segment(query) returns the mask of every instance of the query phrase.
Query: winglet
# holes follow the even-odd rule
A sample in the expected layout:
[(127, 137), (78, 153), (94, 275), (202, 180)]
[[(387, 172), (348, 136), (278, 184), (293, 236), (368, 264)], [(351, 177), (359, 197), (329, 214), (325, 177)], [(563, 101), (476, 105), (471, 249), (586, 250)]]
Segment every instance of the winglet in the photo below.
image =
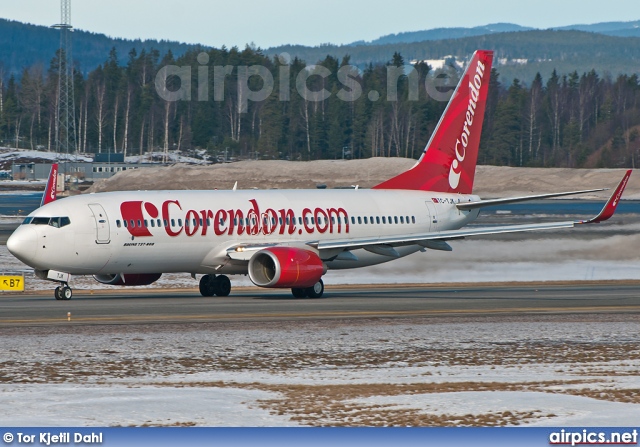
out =
[(630, 177), (632, 170), (628, 170), (623, 178), (618, 185), (614, 192), (609, 199), (601, 211), (597, 216), (589, 220), (576, 222), (578, 224), (600, 223), (607, 220), (613, 216), (620, 201), (621, 197)]
[(52, 165), (47, 184), (41, 202), (40, 207), (56, 200), (57, 194), (57, 185), (58, 167), (58, 163), (51, 164)]

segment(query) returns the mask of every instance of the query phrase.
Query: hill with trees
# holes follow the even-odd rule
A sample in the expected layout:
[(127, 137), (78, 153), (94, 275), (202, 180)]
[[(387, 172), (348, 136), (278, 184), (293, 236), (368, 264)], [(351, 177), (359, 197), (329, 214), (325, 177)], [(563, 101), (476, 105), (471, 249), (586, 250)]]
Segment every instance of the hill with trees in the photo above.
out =
[[(3, 66), (5, 75), (19, 75), (23, 69), (39, 64), (46, 67), (54, 56), (60, 45), (60, 34), (58, 30), (43, 26), (29, 24), (0, 18), (0, 62)], [(139, 53), (143, 50), (147, 51), (156, 50), (163, 55), (170, 51), (177, 56), (184, 54), (188, 49), (198, 48), (194, 46), (177, 42), (152, 40), (132, 40), (113, 38), (100, 34), (79, 30), (73, 30), (73, 57), (77, 69), (86, 74), (94, 69), (103, 62), (111, 48), (115, 48), (120, 56), (119, 63), (126, 63), (129, 51), (134, 49)]]
[[(403, 74), (398, 80), (396, 101), (387, 74), (406, 64), (401, 53), (392, 53), (385, 64), (369, 64), (362, 72), (351, 66), (349, 58), (324, 57), (315, 67), (295, 58), (288, 62), (270, 58), (256, 48), (208, 49), (209, 64), (203, 67), (200, 51), (190, 50), (176, 59), (170, 51), (164, 57), (156, 50), (129, 51), (124, 65), (116, 49), (112, 49), (99, 66), (87, 74), (75, 72), (75, 93), (78, 151), (83, 152), (113, 152), (133, 155), (148, 152), (190, 152), (197, 148), (205, 149), (213, 162), (221, 157), (300, 160), (380, 157), (419, 157), (447, 103), (430, 96), (423, 81), (418, 83), (418, 91), (412, 91), (410, 78)], [(594, 71), (554, 71), (546, 81), (538, 73), (529, 85), (516, 80), (502, 84), (499, 72), (493, 69), (479, 161), (483, 164), (515, 166), (576, 167), (636, 167), (640, 153), (640, 80), (637, 74), (608, 75)], [(57, 58), (45, 69), (38, 63), (3, 82), (0, 77), (0, 137), (5, 145), (56, 150)], [(168, 64), (191, 68), (191, 100), (165, 101), (160, 95), (179, 90), (181, 84), (175, 75), (167, 77), (167, 93), (156, 87), (157, 73)], [(274, 89), (261, 100), (247, 101), (248, 91), (259, 91), (263, 84), (259, 76), (243, 77), (240, 66), (264, 66), (274, 78)], [(425, 63), (415, 64), (416, 75), (424, 81), (432, 69)], [(215, 66), (233, 66), (222, 84), (215, 71)], [(297, 79), (307, 79), (308, 94), (298, 94)], [(355, 81), (363, 94), (352, 84), (346, 88), (345, 79)], [(329, 75), (320, 76), (322, 68)]]
[[(223, 157), (301, 160), (380, 157), (419, 157), (447, 103), (434, 98), (424, 81), (442, 73), (423, 61), (448, 58), (464, 64), (476, 48), (494, 49), (495, 59), (480, 156), (480, 163), (513, 166), (600, 167), (636, 167), (640, 153), (640, 38), (610, 36), (593, 32), (521, 30), (442, 40), (374, 45), (304, 47), (289, 46), (266, 50), (255, 48), (209, 48), (162, 41), (131, 41), (78, 31), (74, 34), (76, 138), (79, 152), (141, 154), (148, 152), (206, 152), (213, 162)], [(0, 143), (16, 147), (56, 151), (58, 80), (58, 33), (53, 29), (0, 20)], [(259, 100), (249, 101), (247, 96), (265, 86), (261, 79), (239, 67), (263, 66), (272, 75), (274, 88)], [(190, 83), (172, 74), (158, 90), (157, 74), (168, 65), (190, 68)], [(162, 97), (176, 90), (192, 100), (167, 101)], [(221, 83), (216, 67), (232, 66)], [(405, 67), (410, 64), (420, 82), (415, 86)], [(297, 80), (306, 78), (307, 94), (300, 95)], [(393, 71), (400, 75), (397, 82), (386, 77)], [(292, 58), (275, 57), (284, 51)], [(457, 81), (450, 77), (449, 88)]]
[[(268, 49), (263, 52), (270, 57), (285, 52), (311, 64), (323, 60), (329, 55), (339, 60), (348, 55), (351, 63), (363, 69), (369, 64), (385, 64), (394, 52), (400, 52), (406, 61), (433, 60), (453, 56), (462, 61), (478, 48), (492, 49), (503, 63), (498, 68), (503, 80), (509, 82), (516, 78), (529, 84), (539, 71), (546, 81), (555, 68), (559, 73), (587, 72), (593, 69), (602, 74), (630, 74), (640, 72), (640, 21), (630, 22), (612, 22), (587, 25), (572, 25), (551, 30), (538, 30), (507, 23), (501, 23), (471, 28), (443, 28), (384, 36), (371, 42), (358, 42), (347, 45), (322, 45), (315, 47), (288, 45)], [(24, 68), (39, 64), (46, 68), (59, 46), (59, 35), (56, 29), (0, 19), (0, 61), (5, 81), (8, 75), (19, 75)], [(121, 64), (126, 64), (129, 51), (135, 49), (137, 54), (154, 50), (162, 57), (170, 51), (176, 58), (188, 51), (207, 47), (168, 41), (120, 39), (75, 29), (73, 37), (73, 57), (77, 70), (86, 75), (101, 64), (111, 49), (115, 48)]]
[[(496, 23), (482, 26), (467, 28), (462, 27), (444, 28), (439, 28), (420, 31), (406, 32), (386, 35), (369, 42), (360, 41), (352, 43), (351, 45), (379, 45), (401, 43), (423, 42), (430, 40), (456, 39), (466, 37), (508, 32), (527, 31), (535, 30), (534, 28), (521, 26), (516, 24), (506, 23)], [(640, 21), (631, 21), (627, 22), (607, 22), (585, 25), (572, 25), (560, 27), (550, 28), (552, 30), (571, 31), (569, 30), (582, 31), (620, 37), (640, 37)]]
[(450, 56), (463, 61), (477, 49), (495, 50), (496, 61), (504, 60), (503, 65), (497, 67), (503, 80), (510, 82), (516, 78), (529, 84), (539, 71), (545, 80), (550, 77), (554, 69), (559, 73), (567, 74), (575, 70), (581, 73), (593, 70), (603, 75), (607, 73), (612, 75), (640, 73), (640, 37), (618, 37), (582, 31), (544, 31), (534, 30), (491, 34), (463, 38), (409, 43), (399, 43), (379, 45), (338, 46), (328, 45), (309, 47), (290, 45), (267, 49), (265, 54), (274, 55), (284, 52), (309, 62), (321, 61), (328, 55), (340, 59), (347, 55), (353, 64), (363, 67), (370, 63), (385, 63), (394, 52), (400, 52), (407, 61), (435, 60)]

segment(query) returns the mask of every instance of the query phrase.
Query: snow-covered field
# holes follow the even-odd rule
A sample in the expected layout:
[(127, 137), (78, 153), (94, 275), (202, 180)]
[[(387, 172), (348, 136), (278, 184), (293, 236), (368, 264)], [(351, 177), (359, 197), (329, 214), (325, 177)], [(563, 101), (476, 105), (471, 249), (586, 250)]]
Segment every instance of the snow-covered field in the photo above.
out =
[(640, 413), (640, 323), (635, 316), (578, 316), (546, 316), (429, 319), (268, 323), (217, 323), (213, 324), (2, 329), (0, 335), (3, 354), (0, 363), (0, 420), (7, 426), (160, 425), (255, 426), (322, 425), (477, 425), (636, 426)]

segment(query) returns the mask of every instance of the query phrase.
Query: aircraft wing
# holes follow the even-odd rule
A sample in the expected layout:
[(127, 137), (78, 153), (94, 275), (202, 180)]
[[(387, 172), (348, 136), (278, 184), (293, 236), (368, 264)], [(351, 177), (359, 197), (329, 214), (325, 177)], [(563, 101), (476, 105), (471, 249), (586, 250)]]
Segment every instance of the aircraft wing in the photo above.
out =
[(570, 221), (562, 222), (539, 224), (499, 226), (494, 226), (444, 231), (400, 236), (396, 237), (387, 237), (364, 239), (358, 239), (339, 241), (329, 241), (317, 243), (317, 248), (321, 250), (326, 249), (343, 248), (348, 249), (363, 248), (376, 245), (398, 246), (415, 244), (424, 241), (443, 241), (459, 239), (474, 236), (517, 232), (536, 231), (574, 227), (577, 222)]
[[(521, 232), (538, 231), (567, 228), (571, 228), (577, 225), (599, 223), (609, 219), (614, 214), (632, 171), (629, 169), (599, 214), (589, 220), (554, 222), (550, 223), (476, 227), (468, 227), (460, 229), (395, 236), (383, 236), (376, 238), (357, 238), (337, 240), (307, 242), (306, 246), (320, 251), (341, 249), (348, 250), (363, 248), (373, 252), (394, 257), (399, 256), (393, 247), (411, 245), (420, 245), (441, 250), (451, 250), (446, 241), (475, 236)], [(239, 245), (229, 248), (227, 252), (232, 259), (241, 260), (248, 260), (255, 252), (271, 246), (282, 245), (289, 245), (285, 244), (259, 244)], [(576, 194), (581, 192), (574, 192), (569, 194)], [(522, 198), (514, 198), (518, 201)]]
[[(340, 249), (349, 250), (364, 248), (382, 254), (387, 254), (392, 257), (399, 257), (393, 247), (418, 244), (429, 247), (429, 242), (439, 242), (442, 250), (449, 250), (448, 245), (443, 243), (449, 240), (462, 239), (472, 236), (531, 231), (537, 231), (564, 228), (570, 228), (581, 222), (567, 221), (553, 223), (498, 226), (494, 226), (435, 232), (396, 236), (387, 236), (376, 238), (367, 238), (321, 241), (312, 241), (305, 244), (294, 244), (300, 248), (312, 248), (319, 251)], [(275, 243), (271, 244), (241, 244), (230, 248), (226, 251), (231, 259), (248, 261), (255, 252), (275, 246), (291, 246), (287, 243), (280, 244)]]
[(580, 194), (603, 191), (609, 188), (603, 188), (601, 189), (597, 189), (567, 192), (546, 194), (506, 198), (483, 200), (472, 202), (459, 203), (455, 206), (461, 210), (469, 210), (492, 206), (515, 203), (534, 200), (552, 198)]
[[(456, 204), (456, 207), (461, 210), (469, 210), (492, 206), (515, 203), (534, 200), (559, 197), (603, 191), (609, 188), (602, 188), (600, 189), (596, 189), (566, 192), (516, 197), (484, 200), (473, 202), (460, 203)], [(623, 190), (632, 171), (628, 170), (619, 186), (624, 182)]]
[[(385, 237), (370, 239), (318, 242), (318, 249), (345, 248), (345, 249), (364, 248), (369, 246), (382, 245), (391, 248), (395, 245), (405, 245), (430, 241), (444, 241), (482, 235), (548, 230), (552, 229), (569, 228), (582, 224), (599, 223), (609, 219), (614, 214), (632, 171), (628, 170), (599, 214), (591, 219), (579, 221), (571, 221), (536, 224), (510, 225), (506, 226), (470, 227), (454, 230), (400, 236), (393, 238)], [(577, 194), (582, 192), (560, 193), (559, 195)], [(521, 201), (526, 198), (515, 198), (506, 200)], [(504, 203), (514, 203), (512, 202), (500, 202)], [(542, 196), (532, 196), (538, 198)]]

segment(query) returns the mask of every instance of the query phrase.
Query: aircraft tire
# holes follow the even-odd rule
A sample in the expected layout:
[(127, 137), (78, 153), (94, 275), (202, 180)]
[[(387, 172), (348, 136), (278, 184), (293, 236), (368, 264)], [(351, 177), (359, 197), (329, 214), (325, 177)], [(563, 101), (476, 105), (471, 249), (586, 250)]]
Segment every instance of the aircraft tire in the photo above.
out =
[(324, 290), (324, 285), (322, 280), (319, 280), (315, 285), (311, 287), (306, 289), (306, 295), (310, 298), (318, 298), (322, 297)]
[(229, 296), (231, 289), (231, 283), (228, 277), (224, 275), (220, 275), (214, 279), (216, 284), (215, 291), (216, 295), (223, 297)]
[(62, 287), (60, 293), (61, 299), (67, 301), (72, 299), (73, 293), (71, 288), (67, 286), (63, 286), (65, 287)]
[(62, 295), (61, 291), (62, 287), (61, 286), (57, 286), (55, 289), (54, 294), (56, 300), (62, 300)]
[(307, 295), (307, 289), (303, 288), (292, 288), (291, 291), (294, 298), (305, 298)]
[(213, 297), (215, 294), (215, 282), (216, 278), (209, 275), (203, 275), (200, 280), (199, 285), (199, 290), (202, 296), (207, 297)]

